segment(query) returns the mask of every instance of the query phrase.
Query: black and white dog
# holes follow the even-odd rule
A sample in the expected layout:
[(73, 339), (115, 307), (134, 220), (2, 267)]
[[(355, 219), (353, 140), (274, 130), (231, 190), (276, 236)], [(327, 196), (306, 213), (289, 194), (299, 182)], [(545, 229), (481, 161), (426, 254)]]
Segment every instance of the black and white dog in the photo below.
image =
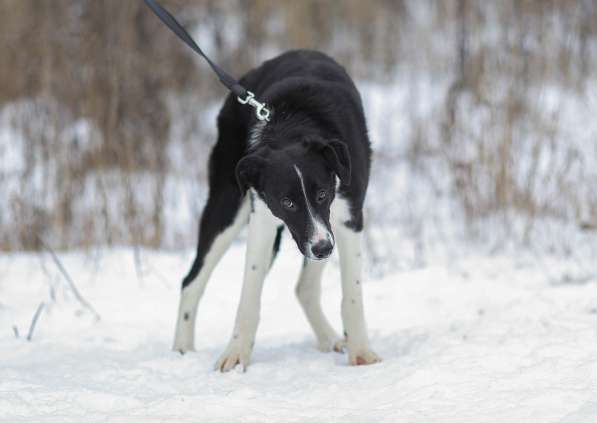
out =
[[(196, 311), (212, 270), (243, 226), (249, 222), (244, 280), (233, 335), (226, 350), (216, 364), (217, 369), (228, 371), (240, 363), (245, 369), (249, 362), (259, 319), (260, 300), (264, 279), (276, 254), (284, 227), (288, 229), (305, 258), (296, 293), (322, 351), (347, 349), (351, 365), (369, 364), (381, 360), (370, 348), (365, 324), (361, 286), (363, 207), (369, 176), (371, 150), (360, 95), (348, 74), (337, 62), (320, 52), (302, 50), (288, 52), (264, 63), (244, 76), (239, 82), (268, 105), (272, 113), (269, 122), (256, 120), (252, 109), (241, 105), (233, 95), (228, 96), (218, 118), (219, 136), (211, 154), (209, 166), (209, 197), (201, 218), (196, 258), (189, 273), (183, 280), (174, 345), (174, 349), (183, 353), (193, 349)], [(323, 268), (336, 243), (339, 251), (343, 294), (341, 310), (345, 337), (339, 336), (323, 314), (320, 303), (320, 285)]]

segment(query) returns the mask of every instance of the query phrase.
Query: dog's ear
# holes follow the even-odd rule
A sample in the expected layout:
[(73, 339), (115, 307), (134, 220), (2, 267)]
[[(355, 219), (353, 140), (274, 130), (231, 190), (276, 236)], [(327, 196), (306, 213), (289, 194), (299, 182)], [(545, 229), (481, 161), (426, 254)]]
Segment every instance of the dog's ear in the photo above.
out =
[(324, 144), (322, 151), (322, 153), (326, 161), (331, 168), (338, 176), (341, 181), (344, 185), (350, 185), (351, 179), (351, 162), (349, 152), (347, 146), (342, 142), (338, 140), (332, 140)]
[(334, 139), (327, 141), (318, 137), (304, 139), (304, 144), (309, 148), (322, 154), (328, 166), (339, 178), (344, 185), (350, 185), (351, 181), (351, 163), (349, 151), (345, 143), (341, 142), (340, 140)]
[(259, 191), (261, 190), (261, 179), (262, 171), (266, 163), (266, 159), (254, 154), (252, 155), (248, 155), (241, 159), (238, 163), (235, 170), (237, 182), (242, 193), (243, 193), (250, 187), (252, 187)]

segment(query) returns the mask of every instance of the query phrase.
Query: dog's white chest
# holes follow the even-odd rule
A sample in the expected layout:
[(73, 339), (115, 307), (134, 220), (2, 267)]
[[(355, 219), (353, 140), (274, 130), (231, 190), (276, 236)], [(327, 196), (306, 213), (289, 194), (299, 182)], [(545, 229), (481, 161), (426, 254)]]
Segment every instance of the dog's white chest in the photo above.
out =
[(346, 222), (351, 221), (352, 217), (348, 201), (345, 199), (336, 196), (330, 208), (330, 222), (332, 225), (332, 227), (335, 227)]

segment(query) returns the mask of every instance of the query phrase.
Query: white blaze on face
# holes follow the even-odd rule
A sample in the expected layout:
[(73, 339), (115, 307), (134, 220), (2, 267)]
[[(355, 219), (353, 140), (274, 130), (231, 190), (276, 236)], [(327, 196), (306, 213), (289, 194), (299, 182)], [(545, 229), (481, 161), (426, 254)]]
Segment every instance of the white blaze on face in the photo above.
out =
[(295, 164), (294, 167), (299, 179), (307, 208), (308, 213), (310, 220), (309, 226), (310, 230), (310, 236), (304, 251), (311, 256), (311, 247), (320, 241), (329, 241), (334, 247), (334, 240), (333, 236), (319, 217), (315, 213), (308, 198), (302, 174), (299, 168)]

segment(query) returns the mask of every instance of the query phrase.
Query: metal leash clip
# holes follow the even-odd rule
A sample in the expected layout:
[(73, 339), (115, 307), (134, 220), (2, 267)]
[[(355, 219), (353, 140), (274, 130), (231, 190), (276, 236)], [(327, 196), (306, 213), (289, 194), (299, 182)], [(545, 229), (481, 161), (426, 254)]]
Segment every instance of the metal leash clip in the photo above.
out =
[(255, 99), (255, 94), (247, 90), (247, 95), (245, 99), (237, 97), (238, 102), (242, 104), (248, 104), (256, 109), (255, 113), (258, 120), (263, 121), (269, 121), (270, 112), (265, 103), (261, 103)]

